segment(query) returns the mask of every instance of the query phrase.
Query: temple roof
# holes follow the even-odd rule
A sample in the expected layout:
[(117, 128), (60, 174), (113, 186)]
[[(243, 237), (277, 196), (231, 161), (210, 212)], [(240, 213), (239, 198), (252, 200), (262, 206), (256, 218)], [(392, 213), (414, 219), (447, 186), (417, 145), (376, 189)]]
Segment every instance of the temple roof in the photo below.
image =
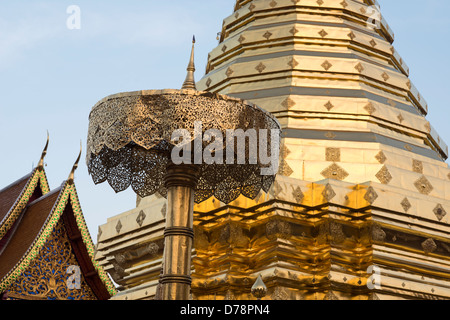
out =
[(0, 190), (0, 251), (8, 237), (8, 233), (24, 209), (27, 204), (31, 202), (50, 191), (48, 181), (44, 169), (44, 160), (47, 153), (49, 142), (49, 136), (47, 133), (47, 141), (37, 166), (28, 174)]
[[(101, 300), (106, 300), (115, 294), (115, 288), (107, 275), (93, 258), (95, 249), (83, 216), (73, 179), (68, 179), (57, 189), (49, 191), (43, 165), (39, 165), (31, 174), (27, 175), (0, 191), (0, 293), (7, 291), (11, 297), (19, 299), (44, 299), (52, 287), (56, 292), (56, 286), (66, 286), (66, 281), (69, 276), (64, 270), (57, 275), (53, 268), (66, 268), (72, 265), (78, 266), (83, 280), (83, 297), (95, 298)], [(25, 283), (39, 280), (29, 278), (30, 271), (36, 279), (38, 273), (40, 280), (48, 282), (48, 292), (42, 292), (42, 283), (38, 286), (31, 286), (33, 290), (17, 290), (17, 286), (23, 288)], [(53, 261), (46, 261), (55, 267), (41, 268), (42, 258), (53, 247), (62, 252), (63, 257), (52, 257)], [(73, 298), (73, 293), (65, 288), (60, 290), (56, 295), (58, 299), (68, 299)]]
[(37, 167), (33, 171), (6, 187), (0, 190), (0, 250), (5, 240), (5, 237), (12, 227), (28, 203), (49, 192), (49, 187), (45, 172), (42, 168)]
[(10, 211), (16, 201), (23, 192), (25, 187), (29, 181), (32, 175), (31, 173), (23, 177), (6, 187), (0, 190), (0, 220), (1, 222)]
[(3, 280), (14, 267), (19, 264), (23, 257), (26, 257), (27, 253), (32, 249), (34, 244), (38, 238), (41, 231), (46, 222), (51, 216), (52, 210), (61, 192), (60, 188), (51, 192), (28, 205), (19, 219), (21, 220), (15, 227), (15, 229), (4, 249), (0, 253), (0, 279)]

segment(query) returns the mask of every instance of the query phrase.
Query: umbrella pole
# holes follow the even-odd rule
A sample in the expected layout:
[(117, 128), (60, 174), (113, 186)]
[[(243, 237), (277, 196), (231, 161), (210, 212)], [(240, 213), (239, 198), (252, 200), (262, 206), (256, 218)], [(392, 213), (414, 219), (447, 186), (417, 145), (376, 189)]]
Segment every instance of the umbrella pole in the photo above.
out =
[(165, 183), (167, 190), (168, 208), (166, 216), (166, 226), (164, 234), (165, 244), (163, 262), (163, 272), (160, 280), (163, 300), (188, 300), (190, 295), (191, 281), (191, 257), (194, 233), (193, 228), (194, 191), (197, 183), (198, 175), (198, 167), (194, 165), (169, 165), (166, 172)]

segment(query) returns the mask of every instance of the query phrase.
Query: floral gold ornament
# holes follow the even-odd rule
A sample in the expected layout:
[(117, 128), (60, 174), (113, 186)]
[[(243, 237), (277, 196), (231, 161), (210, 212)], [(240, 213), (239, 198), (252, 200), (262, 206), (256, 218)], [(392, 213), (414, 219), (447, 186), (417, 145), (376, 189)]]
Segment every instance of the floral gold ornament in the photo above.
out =
[(339, 164), (333, 163), (332, 165), (327, 168), (323, 171), (321, 173), (325, 178), (339, 180), (345, 180), (349, 175), (349, 173), (347, 172), (338, 165)]

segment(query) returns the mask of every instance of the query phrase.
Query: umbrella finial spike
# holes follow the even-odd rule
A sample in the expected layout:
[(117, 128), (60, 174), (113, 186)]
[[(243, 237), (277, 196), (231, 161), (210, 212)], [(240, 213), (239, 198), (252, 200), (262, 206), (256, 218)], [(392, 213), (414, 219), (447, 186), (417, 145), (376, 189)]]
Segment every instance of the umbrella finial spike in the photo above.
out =
[(194, 75), (196, 68), (195, 70), (194, 54), (195, 44), (196, 40), (194, 35), (193, 37), (191, 55), (189, 63), (187, 69), (187, 75), (182, 87), (182, 89), (187, 89), (196, 90), (196, 87)]

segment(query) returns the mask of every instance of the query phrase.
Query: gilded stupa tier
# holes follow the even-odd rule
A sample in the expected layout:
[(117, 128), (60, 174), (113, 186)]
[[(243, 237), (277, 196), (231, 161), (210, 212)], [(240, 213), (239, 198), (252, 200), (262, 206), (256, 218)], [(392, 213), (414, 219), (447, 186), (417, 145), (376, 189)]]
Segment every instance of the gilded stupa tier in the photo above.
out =
[[(441, 160), (447, 158), (448, 148), (426, 119), (427, 103), (408, 78), (408, 68), (392, 46), (394, 35), (382, 18), (378, 30), (370, 24), (373, 7), (362, 1), (269, 0), (265, 1), (241, 1), (237, 3), (235, 13), (224, 21), (221, 43), (209, 56), (207, 75), (198, 84), (199, 90), (208, 90), (247, 99), (270, 111), (278, 118), (284, 129), (285, 139), (282, 175), (308, 181), (316, 181), (328, 178), (357, 183), (373, 181), (400, 187), (415, 192), (430, 194), (439, 198), (448, 199), (448, 191), (444, 186), (448, 181), (448, 166)], [(417, 188), (417, 184), (427, 181), (426, 186)]]
[[(409, 68), (393, 47), (394, 33), (379, 13), (376, 1), (333, 0), (242, 0), (236, 2), (234, 12), (224, 20), (219, 45), (209, 54), (205, 76), (197, 83), (197, 90), (223, 94), (251, 101), (276, 116), (284, 130), (279, 174), (272, 189), (252, 201), (242, 197), (228, 205), (211, 200), (196, 206), (192, 295), (194, 299), (252, 299), (251, 287), (260, 274), (268, 290), (267, 299), (450, 299), (450, 170), (446, 162), (449, 149), (426, 119), (428, 105), (409, 78)], [(101, 228), (98, 249), (98, 259), (122, 287), (116, 299), (147, 299), (153, 297), (157, 286), (162, 253), (162, 238), (166, 205), (164, 198), (153, 196), (139, 200), (135, 209), (110, 219)]]

